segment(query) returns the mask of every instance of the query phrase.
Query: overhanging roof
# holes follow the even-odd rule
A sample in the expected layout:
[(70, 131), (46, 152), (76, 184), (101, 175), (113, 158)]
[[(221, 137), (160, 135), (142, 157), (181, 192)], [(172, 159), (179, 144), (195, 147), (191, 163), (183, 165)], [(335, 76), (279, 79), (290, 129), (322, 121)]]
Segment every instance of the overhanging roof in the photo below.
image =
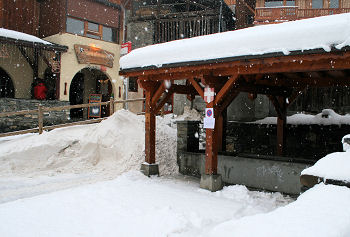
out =
[(262, 59), (274, 57), (285, 57), (305, 55), (341, 53), (349, 51), (350, 41), (350, 32), (349, 28), (350, 14), (341, 14), (337, 15), (316, 18), (271, 25), (258, 26), (236, 31), (227, 32), (181, 40), (174, 41), (156, 45), (149, 46), (132, 51), (130, 54), (122, 57), (120, 61), (121, 73), (162, 69), (215, 64), (236, 61), (244, 61), (256, 59)]
[(0, 28), (0, 42), (3, 43), (11, 44), (28, 47), (36, 48), (46, 50), (53, 50), (61, 52), (66, 52), (68, 48), (69, 47), (49, 42), (41, 39), (32, 35), (27, 34), (20, 32), (15, 31), (2, 28)]

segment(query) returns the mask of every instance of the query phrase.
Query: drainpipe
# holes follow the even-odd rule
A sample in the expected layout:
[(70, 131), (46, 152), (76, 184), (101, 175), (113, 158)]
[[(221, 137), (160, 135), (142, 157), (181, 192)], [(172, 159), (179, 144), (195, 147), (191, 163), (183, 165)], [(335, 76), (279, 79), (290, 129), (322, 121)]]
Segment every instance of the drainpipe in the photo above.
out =
[(220, 0), (220, 9), (219, 18), (219, 22), (218, 29), (219, 27), (218, 31), (220, 34), (221, 31), (222, 17), (223, 0)]
[[(127, 42), (126, 41), (126, 32), (125, 34), (126, 28), (126, 11), (125, 7), (129, 2), (131, 0), (127, 0), (124, 4), (122, 2), (120, 5), (123, 12), (123, 43)], [(127, 78), (123, 80), (124, 87), (125, 93), (125, 100), (129, 99), (128, 98), (128, 88), (129, 78)], [(127, 111), (128, 107), (128, 103), (125, 103), (125, 108)]]

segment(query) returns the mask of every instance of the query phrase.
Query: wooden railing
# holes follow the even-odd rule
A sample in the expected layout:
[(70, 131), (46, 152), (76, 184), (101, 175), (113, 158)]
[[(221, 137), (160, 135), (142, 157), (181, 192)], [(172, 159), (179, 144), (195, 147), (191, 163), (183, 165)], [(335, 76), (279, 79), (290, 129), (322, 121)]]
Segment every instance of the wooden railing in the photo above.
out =
[(327, 8), (319, 9), (300, 9), (297, 7), (286, 6), (284, 7), (273, 7), (255, 8), (255, 24), (265, 24), (276, 23), (284, 21), (290, 21), (314, 17), (330, 15), (350, 12), (350, 8), (331, 8), (325, 9)]
[(84, 104), (72, 105), (52, 107), (44, 107), (41, 105), (38, 106), (38, 109), (21, 111), (9, 112), (0, 113), (0, 117), (5, 117), (21, 115), (32, 114), (38, 114), (38, 127), (30, 129), (15, 131), (14, 132), (0, 133), (0, 137), (4, 137), (8, 136), (24, 134), (29, 133), (37, 133), (42, 134), (44, 130), (51, 130), (53, 129), (76, 125), (88, 124), (100, 122), (107, 118), (102, 118), (92, 119), (81, 121), (69, 123), (47, 126), (43, 126), (44, 122), (44, 113), (46, 112), (57, 111), (68, 110), (76, 108), (86, 108), (95, 106), (100, 105), (109, 105), (110, 111), (111, 116), (115, 111), (115, 104), (119, 104), (121, 103), (125, 106), (126, 103), (142, 101), (146, 100), (143, 97), (138, 99), (121, 100), (119, 101), (111, 99), (110, 101), (104, 102)]

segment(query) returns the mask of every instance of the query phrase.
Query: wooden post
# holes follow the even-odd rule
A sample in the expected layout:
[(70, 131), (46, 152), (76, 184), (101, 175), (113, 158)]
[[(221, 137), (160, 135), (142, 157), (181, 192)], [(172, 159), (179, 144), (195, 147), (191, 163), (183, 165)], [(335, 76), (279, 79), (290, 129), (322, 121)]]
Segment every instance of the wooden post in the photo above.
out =
[[(205, 158), (206, 156), (205, 163), (205, 173), (209, 175), (216, 174), (217, 174), (217, 144), (216, 133), (218, 122), (217, 118), (216, 120), (214, 129), (206, 129), (206, 149)], [(213, 108), (213, 103), (209, 103), (206, 107), (209, 108)], [(217, 114), (216, 116), (214, 112), (214, 115), (216, 118)]]
[(281, 156), (284, 155), (285, 151), (286, 137), (285, 130), (286, 132), (286, 122), (287, 120), (286, 113), (287, 115), (286, 110), (287, 106), (286, 105), (286, 100), (283, 96), (278, 99), (279, 101), (281, 114), (278, 115), (277, 122), (277, 155)]
[(109, 102), (110, 108), (110, 116), (113, 115), (114, 111), (114, 100), (111, 96), (110, 100), (110, 104)]
[(41, 104), (39, 104), (38, 107), (38, 129), (39, 127), (38, 131), (40, 135), (41, 134), (43, 133), (43, 109)]

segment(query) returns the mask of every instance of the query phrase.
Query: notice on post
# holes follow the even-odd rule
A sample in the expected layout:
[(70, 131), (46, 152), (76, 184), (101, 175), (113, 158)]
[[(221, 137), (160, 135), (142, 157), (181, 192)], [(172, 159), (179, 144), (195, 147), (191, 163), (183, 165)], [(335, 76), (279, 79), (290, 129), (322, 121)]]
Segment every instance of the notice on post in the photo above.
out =
[(214, 129), (215, 125), (215, 118), (210, 117), (208, 118), (204, 118), (204, 128), (213, 129)]

